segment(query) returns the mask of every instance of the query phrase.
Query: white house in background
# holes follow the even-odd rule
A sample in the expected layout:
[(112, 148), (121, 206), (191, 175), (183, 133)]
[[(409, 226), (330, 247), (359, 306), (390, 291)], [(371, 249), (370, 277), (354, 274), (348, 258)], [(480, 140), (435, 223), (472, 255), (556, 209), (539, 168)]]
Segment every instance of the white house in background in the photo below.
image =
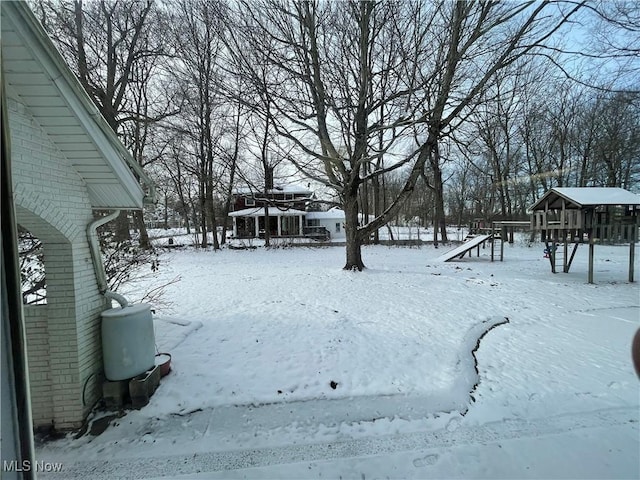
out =
[(328, 233), (330, 239), (345, 239), (345, 233), (344, 227), (345, 217), (345, 212), (342, 210), (335, 207), (327, 211), (321, 212), (306, 212), (306, 220), (307, 232), (311, 229), (324, 228)]
[[(31, 232), (43, 242), (47, 287), (47, 304), (24, 307), (33, 420), (34, 427), (78, 428), (101, 395), (101, 379), (103, 372), (100, 326), (101, 312), (111, 306), (99, 281), (101, 262), (95, 261), (93, 249), (96, 221), (93, 210), (140, 209), (154, 195), (148, 176), (143, 173), (112, 131), (61, 56), (25, 2), (0, 2), (2, 38), (2, 79), (9, 122), (3, 122), (3, 132), (10, 131), (10, 161), (17, 223)], [(149, 185), (149, 194), (145, 193), (132, 173), (132, 167), (144, 184)]]

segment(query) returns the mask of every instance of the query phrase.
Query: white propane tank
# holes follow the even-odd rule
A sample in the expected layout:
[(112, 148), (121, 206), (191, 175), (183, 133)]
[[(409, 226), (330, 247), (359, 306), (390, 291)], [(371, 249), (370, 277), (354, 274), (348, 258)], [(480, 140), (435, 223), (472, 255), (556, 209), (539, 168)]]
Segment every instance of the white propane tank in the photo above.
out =
[(104, 369), (106, 378), (111, 381), (116, 381), (128, 379), (145, 372), (153, 367), (155, 363), (155, 341), (153, 323), (150, 304), (139, 304), (120, 308), (113, 308), (102, 312), (102, 326), (101, 324)]

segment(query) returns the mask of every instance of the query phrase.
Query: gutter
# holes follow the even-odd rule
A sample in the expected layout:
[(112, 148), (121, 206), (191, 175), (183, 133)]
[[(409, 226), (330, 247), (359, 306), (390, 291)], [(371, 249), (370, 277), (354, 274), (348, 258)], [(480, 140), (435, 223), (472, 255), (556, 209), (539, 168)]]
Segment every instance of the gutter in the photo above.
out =
[(108, 290), (108, 285), (99, 246), (97, 234), (97, 228), (115, 219), (120, 214), (120, 210), (116, 210), (109, 215), (96, 219), (87, 226), (87, 238), (89, 243), (92, 260), (100, 293), (110, 300), (114, 300), (120, 304), (121, 308), (127, 307), (129, 303), (124, 296)]
[(134, 170), (140, 180), (148, 188), (143, 198), (143, 206), (147, 205), (151, 206), (157, 204), (157, 197), (155, 184), (145, 172), (140, 164), (132, 158), (128, 151), (122, 147), (126, 154), (122, 156), (130, 168)]

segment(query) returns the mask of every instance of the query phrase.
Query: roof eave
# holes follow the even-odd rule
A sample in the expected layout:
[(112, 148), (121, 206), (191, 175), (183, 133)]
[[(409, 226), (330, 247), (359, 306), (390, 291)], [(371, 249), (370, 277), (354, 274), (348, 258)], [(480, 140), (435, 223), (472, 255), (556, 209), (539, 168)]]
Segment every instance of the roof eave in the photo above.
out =
[(573, 199), (570, 198), (558, 191), (554, 188), (551, 188), (536, 202), (528, 209), (531, 211), (540, 210), (542, 205), (551, 197), (554, 195), (563, 199), (578, 208), (583, 208), (583, 205)]

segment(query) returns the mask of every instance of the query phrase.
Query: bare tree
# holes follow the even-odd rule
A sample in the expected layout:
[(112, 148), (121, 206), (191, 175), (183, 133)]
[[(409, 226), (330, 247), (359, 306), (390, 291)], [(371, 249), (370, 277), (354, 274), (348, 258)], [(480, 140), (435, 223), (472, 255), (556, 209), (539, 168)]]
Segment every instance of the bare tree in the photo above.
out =
[(19, 225), (18, 228), (19, 261), (21, 280), (21, 289), (23, 304), (27, 305), (32, 304), (47, 304), (47, 285), (44, 258), (44, 252), (42, 242), (30, 232)]
[(547, 83), (546, 96), (537, 98), (534, 103), (525, 102), (523, 117), (519, 129), (527, 167), (523, 173), (528, 176), (531, 186), (532, 198), (537, 198), (541, 193), (554, 186), (615, 186), (630, 188), (637, 179), (640, 168), (638, 137), (639, 108), (638, 95), (632, 92), (606, 92), (596, 90), (565, 80), (558, 83)]
[[(278, 133), (297, 145), (297, 153), (289, 157), (301, 171), (335, 190), (345, 211), (346, 253), (345, 269), (363, 269), (361, 245), (371, 234), (390, 220), (413, 191), (429, 162), (434, 165), (440, 161), (438, 147), (442, 139), (451, 134), (475, 108), (480, 97), (499, 71), (544, 43), (581, 6), (574, 4), (525, 3), (463, 2), (292, 2), (263, 0), (243, 4), (234, 19), (227, 42), (239, 69), (249, 78), (258, 79), (255, 64), (246, 58), (246, 45), (274, 66), (268, 86), (271, 100), (271, 114)], [(404, 172), (403, 188), (374, 219), (359, 224), (361, 189), (365, 182), (396, 172)], [(434, 178), (437, 191), (442, 191), (442, 178)], [(377, 161), (385, 156), (384, 166)]]
[(219, 242), (217, 234), (217, 220), (215, 204), (215, 193), (219, 176), (216, 167), (220, 140), (223, 134), (223, 127), (216, 119), (221, 115), (222, 101), (220, 94), (220, 81), (218, 60), (221, 48), (220, 35), (220, 16), (225, 4), (212, 0), (194, 2), (184, 0), (178, 3), (172, 17), (173, 33), (178, 59), (174, 66), (174, 76), (183, 101), (183, 114), (177, 126), (181, 133), (192, 139), (193, 147), (189, 153), (194, 158), (199, 185), (198, 197), (200, 216), (200, 244), (204, 249), (208, 244), (208, 231), (213, 232), (213, 246), (215, 250), (219, 249)]
[(630, 188), (633, 180), (637, 180), (640, 173), (640, 94), (618, 92), (598, 96), (593, 106), (594, 113), (591, 117), (596, 123), (597, 137), (592, 149), (593, 159), (596, 164), (596, 172), (601, 172), (594, 180), (599, 184), (604, 186)]
[(518, 208), (515, 201), (520, 184), (520, 179), (523, 174), (523, 169), (521, 164), (524, 160), (523, 143), (520, 137), (520, 127), (522, 123), (523, 107), (526, 103), (521, 100), (526, 94), (531, 78), (526, 69), (526, 65), (516, 62), (511, 69), (505, 69), (497, 74), (494, 85), (484, 93), (482, 102), (469, 122), (473, 125), (471, 148), (475, 150), (478, 158), (477, 162), (471, 161), (476, 169), (491, 180), (491, 198), (496, 198), (499, 209), (495, 212), (490, 208), (491, 213), (497, 213), (503, 219), (512, 218), (515, 210), (524, 211), (522, 205)]
[[(221, 151), (221, 157), (223, 162), (226, 166), (227, 178), (223, 185), (223, 199), (221, 217), (227, 220), (233, 198), (233, 189), (235, 185), (238, 168), (241, 157), (241, 150), (244, 144), (243, 140), (247, 119), (245, 115), (245, 110), (241, 102), (237, 100), (238, 96), (234, 94), (228, 97), (230, 103), (229, 110), (231, 116), (226, 120), (230, 121), (224, 140), (225, 144)], [(226, 243), (227, 222), (223, 221), (221, 240), (222, 244)]]
[[(162, 157), (169, 144), (164, 138), (165, 130), (160, 122), (177, 114), (178, 108), (173, 105), (173, 100), (163, 85), (166, 80), (166, 74), (160, 71), (160, 56), (150, 56), (145, 61), (137, 64), (132, 67), (128, 106), (122, 113), (122, 132), (123, 142), (140, 166), (147, 170)], [(142, 211), (133, 211), (133, 217), (135, 226), (139, 233), (139, 243), (142, 248), (151, 248)], [(159, 29), (162, 25), (156, 25)]]
[(274, 181), (274, 175), (276, 168), (285, 158), (279, 153), (278, 139), (273, 122), (273, 116), (271, 112), (271, 92), (269, 88), (270, 66), (264, 59), (257, 59), (258, 63), (254, 71), (259, 75), (247, 82), (251, 89), (242, 91), (236, 98), (244, 98), (245, 103), (250, 95), (250, 104), (254, 106), (247, 120), (249, 139), (248, 151), (254, 151), (257, 158), (260, 171), (259, 175), (262, 185), (257, 185), (249, 179), (247, 175), (243, 175), (246, 182), (254, 191), (261, 191), (261, 195), (255, 195), (258, 201), (255, 205), (264, 207), (264, 234), (265, 246), (269, 248), (271, 235), (270, 206), (276, 206), (272, 200), (275, 186)]
[[(606, 91), (630, 91), (639, 92), (637, 80), (640, 70), (640, 5), (637, 1), (623, 0), (600, 0), (586, 4), (580, 24), (583, 24), (582, 36), (584, 40), (580, 48), (565, 46), (566, 56), (581, 63), (582, 70), (575, 71), (562, 67), (568, 77), (587, 86)], [(608, 72), (604, 77), (601, 72)]]

